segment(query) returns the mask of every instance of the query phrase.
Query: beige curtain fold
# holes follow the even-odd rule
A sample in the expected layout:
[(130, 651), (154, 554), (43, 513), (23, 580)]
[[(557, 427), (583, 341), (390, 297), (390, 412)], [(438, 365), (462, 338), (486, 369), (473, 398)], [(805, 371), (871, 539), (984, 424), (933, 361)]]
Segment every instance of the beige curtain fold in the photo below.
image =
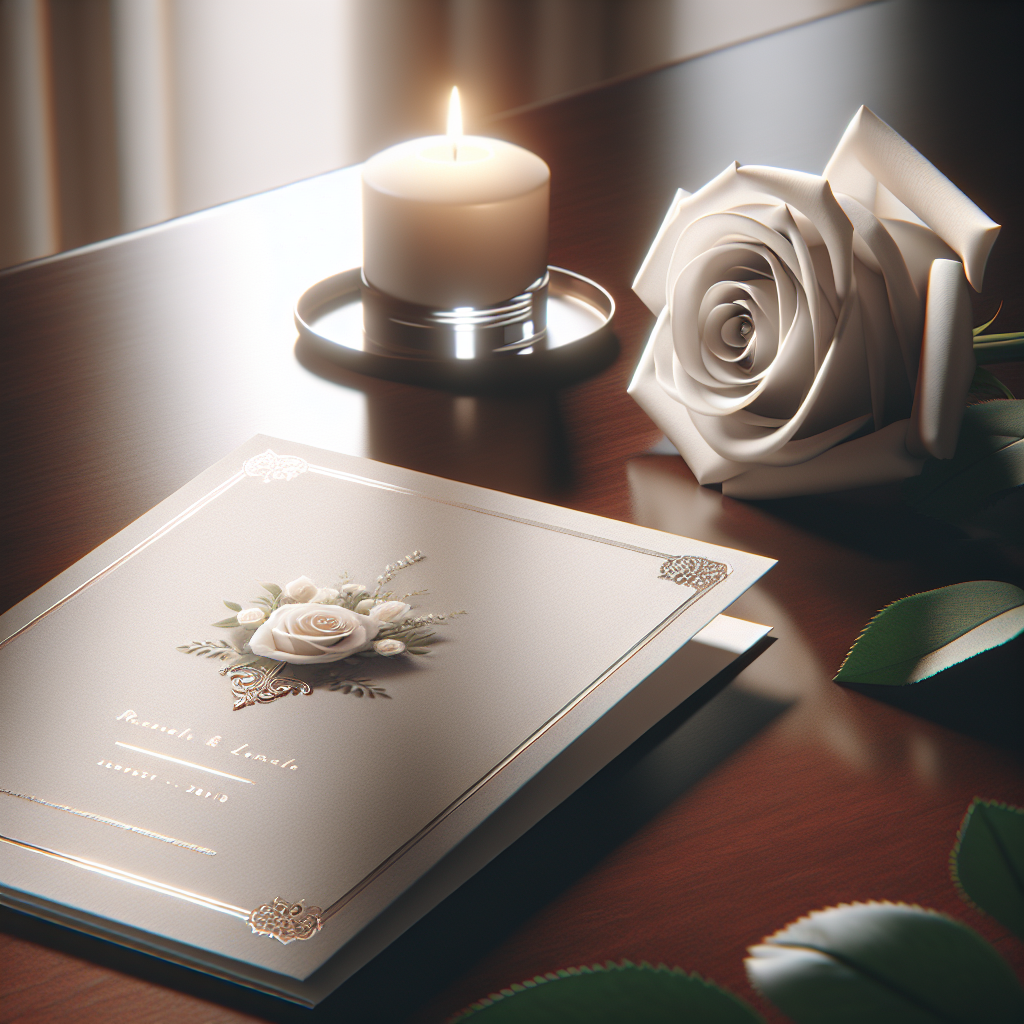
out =
[(365, 159), (380, 148), (405, 138), (442, 131), (448, 91), (457, 82), (463, 95), (468, 131), (482, 131), (493, 114), (543, 100), (850, 7), (861, 0), (507, 0), (0, 0), (0, 267), (84, 244)]

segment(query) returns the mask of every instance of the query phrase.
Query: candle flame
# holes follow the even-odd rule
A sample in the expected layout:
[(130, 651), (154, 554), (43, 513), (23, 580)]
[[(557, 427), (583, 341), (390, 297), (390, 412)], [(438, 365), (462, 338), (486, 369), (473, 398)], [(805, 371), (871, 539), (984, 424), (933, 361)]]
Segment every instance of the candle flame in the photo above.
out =
[(452, 146), (453, 154), (453, 159), (457, 160), (459, 141), (463, 133), (462, 116), (458, 87), (453, 87), (450, 98), (447, 125), (447, 135)]

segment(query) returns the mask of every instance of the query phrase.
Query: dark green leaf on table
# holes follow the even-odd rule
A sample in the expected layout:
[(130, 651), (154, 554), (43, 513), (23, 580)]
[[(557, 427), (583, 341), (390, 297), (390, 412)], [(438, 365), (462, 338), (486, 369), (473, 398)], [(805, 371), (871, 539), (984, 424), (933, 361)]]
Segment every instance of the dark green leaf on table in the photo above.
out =
[(896, 686), (918, 682), (976, 655), (1007, 642), (1024, 631), (1024, 591), (1010, 584), (993, 581), (977, 581), (958, 584), (900, 599), (885, 607), (872, 618), (854, 644), (835, 677), (836, 682)]
[(932, 1024), (1020, 1022), (1024, 1017), (1024, 991), (1010, 967), (984, 939), (967, 926), (941, 914), (906, 904), (856, 903), (815, 912), (781, 930), (750, 949), (745, 963), (751, 984), (797, 1024)]
[(949, 460), (927, 459), (920, 475), (905, 482), (904, 495), (911, 504), (921, 512), (956, 525), (964, 525), (975, 514), (1012, 489), (1024, 484), (1024, 400), (993, 400), (968, 407), (965, 411), (955, 455)]
[(703, 1024), (755, 1024), (764, 1020), (750, 1005), (726, 990), (678, 968), (654, 967), (648, 964), (635, 965), (627, 962), (575, 968), (539, 976), (493, 994), (473, 1004), (452, 1020), (457, 1022), (527, 1024), (668, 1024), (691, 1021)]
[(954, 883), (968, 902), (995, 918), (1020, 937), (1024, 939), (1024, 808), (976, 798), (968, 809), (950, 857), (951, 872)]

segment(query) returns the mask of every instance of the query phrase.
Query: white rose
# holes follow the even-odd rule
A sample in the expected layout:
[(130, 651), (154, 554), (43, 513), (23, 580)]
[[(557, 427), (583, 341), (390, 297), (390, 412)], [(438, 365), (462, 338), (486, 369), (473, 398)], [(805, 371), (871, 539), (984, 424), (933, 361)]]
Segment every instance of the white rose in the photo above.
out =
[(382, 656), (389, 657), (401, 654), (405, 651), (406, 646), (403, 642), (393, 639), (386, 639), (373, 642), (373, 647), (376, 652)]
[(317, 585), (309, 578), (304, 575), (287, 584), (283, 589), (283, 594), (294, 602), (301, 603), (308, 603), (313, 601), (318, 591)]
[(410, 605), (404, 602), (392, 600), (376, 603), (367, 613), (371, 616), (381, 622), (400, 622), (406, 617), (411, 609)]
[(919, 473), (924, 455), (952, 456), (974, 367), (968, 282), (980, 290), (988, 255), (999, 228), (931, 164), (867, 108), (861, 106), (821, 176), (775, 168), (734, 164), (694, 194), (679, 192), (634, 283), (635, 291), (659, 318), (628, 390), (685, 458), (700, 483), (722, 483), (723, 493), (741, 497), (766, 497), (823, 492), (901, 479)]
[(237, 620), (239, 625), (246, 628), (253, 629), (257, 627), (265, 618), (265, 614), (260, 608), (247, 608), (237, 614)]
[(308, 603), (280, 606), (254, 633), (249, 644), (253, 654), (281, 661), (298, 664), (324, 663), (338, 660), (369, 646), (379, 629), (378, 621), (339, 606)]
[(330, 603), (336, 600), (339, 595), (339, 589), (329, 588), (321, 588), (317, 590), (315, 595), (312, 599), (313, 603)]
[(361, 584), (350, 583), (348, 584), (344, 584), (341, 588), (341, 593), (346, 596), (350, 596), (361, 593), (367, 592), (367, 588)]
[(376, 606), (377, 602), (371, 598), (367, 598), (356, 604), (356, 611), (362, 614), (367, 614)]

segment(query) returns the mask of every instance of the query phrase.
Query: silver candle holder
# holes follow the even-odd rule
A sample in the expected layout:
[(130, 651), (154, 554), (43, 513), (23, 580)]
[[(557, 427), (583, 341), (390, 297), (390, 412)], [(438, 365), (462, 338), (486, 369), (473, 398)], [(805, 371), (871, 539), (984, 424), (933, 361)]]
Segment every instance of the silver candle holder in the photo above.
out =
[(371, 286), (359, 267), (345, 271), (315, 283), (300, 296), (295, 309), (295, 322), (299, 333), (298, 358), (314, 372), (328, 373), (321, 360), (370, 376), (472, 393), (478, 388), (555, 386), (574, 381), (607, 367), (619, 349), (610, 325), (615, 306), (610, 294), (597, 283), (575, 272), (549, 266), (545, 275), (518, 296), (485, 309), (461, 307), (444, 311), (396, 299)]
[(545, 273), (520, 294), (490, 306), (480, 308), (463, 306), (445, 310), (404, 301), (377, 289), (361, 273), (360, 284), (364, 330), (367, 338), (383, 353), (444, 360), (491, 359), (516, 355), (546, 340), (549, 273)]

